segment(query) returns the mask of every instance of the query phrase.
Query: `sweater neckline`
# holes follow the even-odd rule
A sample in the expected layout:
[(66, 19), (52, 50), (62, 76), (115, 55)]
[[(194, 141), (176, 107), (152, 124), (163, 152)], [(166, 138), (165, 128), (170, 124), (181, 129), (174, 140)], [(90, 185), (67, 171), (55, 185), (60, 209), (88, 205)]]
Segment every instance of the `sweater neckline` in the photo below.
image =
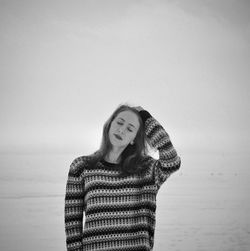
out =
[(111, 167), (117, 167), (121, 164), (119, 163), (114, 163), (106, 161), (103, 157), (100, 161), (103, 165)]

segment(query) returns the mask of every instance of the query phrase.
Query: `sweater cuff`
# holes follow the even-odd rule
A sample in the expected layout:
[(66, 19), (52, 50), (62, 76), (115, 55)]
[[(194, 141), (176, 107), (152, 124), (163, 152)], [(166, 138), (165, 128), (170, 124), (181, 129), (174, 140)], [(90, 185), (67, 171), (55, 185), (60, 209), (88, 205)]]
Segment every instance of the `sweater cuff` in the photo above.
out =
[(144, 124), (145, 124), (146, 120), (151, 117), (153, 116), (149, 113), (149, 112), (145, 110), (141, 110), (140, 112), (139, 110), (139, 113), (142, 119)]

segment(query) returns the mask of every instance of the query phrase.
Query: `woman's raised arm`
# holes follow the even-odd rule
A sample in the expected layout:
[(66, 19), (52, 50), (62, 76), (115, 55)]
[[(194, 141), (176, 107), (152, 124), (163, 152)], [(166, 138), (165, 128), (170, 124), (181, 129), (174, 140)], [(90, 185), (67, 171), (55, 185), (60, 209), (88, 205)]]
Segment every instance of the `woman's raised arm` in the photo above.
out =
[(163, 184), (163, 183), (171, 174), (179, 169), (181, 164), (181, 159), (178, 155), (172, 143), (168, 134), (163, 127), (148, 111), (141, 109), (139, 112), (144, 123), (145, 127), (145, 132), (151, 146), (159, 151), (159, 159), (155, 160), (154, 167), (154, 176), (155, 182), (158, 188)]

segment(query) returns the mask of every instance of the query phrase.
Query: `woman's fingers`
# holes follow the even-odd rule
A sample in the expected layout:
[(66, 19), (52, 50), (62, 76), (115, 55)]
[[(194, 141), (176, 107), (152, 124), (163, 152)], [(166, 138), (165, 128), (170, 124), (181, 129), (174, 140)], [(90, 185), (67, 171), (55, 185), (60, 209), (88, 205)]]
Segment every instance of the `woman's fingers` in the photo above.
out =
[(138, 107), (133, 107), (138, 111), (140, 111), (144, 109), (140, 106), (136, 106)]

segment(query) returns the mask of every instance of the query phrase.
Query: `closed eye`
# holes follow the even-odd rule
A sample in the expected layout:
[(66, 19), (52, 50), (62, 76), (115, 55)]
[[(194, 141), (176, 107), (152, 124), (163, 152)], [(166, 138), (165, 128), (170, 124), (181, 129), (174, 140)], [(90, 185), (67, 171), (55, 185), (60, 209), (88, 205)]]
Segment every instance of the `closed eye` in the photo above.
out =
[[(131, 132), (132, 132), (134, 131), (129, 128), (127, 129)], [(122, 123), (121, 122), (117, 122), (117, 124), (122, 125)]]

